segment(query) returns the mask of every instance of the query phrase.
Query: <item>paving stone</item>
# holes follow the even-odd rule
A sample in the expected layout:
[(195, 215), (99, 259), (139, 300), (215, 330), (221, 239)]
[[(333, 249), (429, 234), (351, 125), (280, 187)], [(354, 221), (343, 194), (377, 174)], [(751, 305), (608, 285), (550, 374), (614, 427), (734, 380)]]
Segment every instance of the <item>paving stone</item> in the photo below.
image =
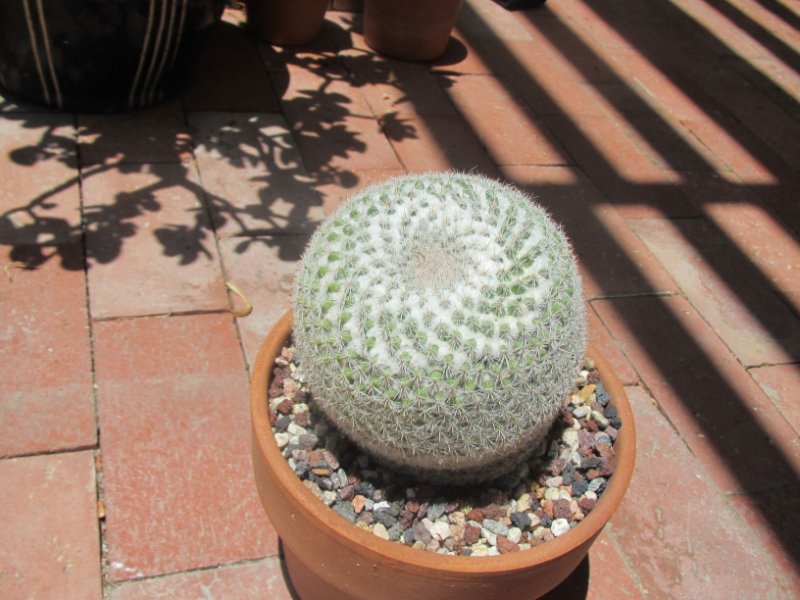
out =
[(506, 179), (531, 194), (565, 229), (572, 242), (579, 260), (584, 281), (585, 297), (590, 298), (609, 296), (675, 291), (677, 287), (664, 269), (630, 228), (628, 224), (578, 169), (566, 167), (503, 167), (502, 172)]
[(101, 597), (100, 551), (93, 452), (76, 452), (0, 460), (0, 596), (4, 598), (25, 598), (95, 600)]
[(28, 114), (2, 113), (0, 120), (0, 170), (3, 176), (3, 183), (0, 187), (0, 244), (59, 244), (79, 242), (81, 238), (80, 215), (79, 211), (80, 193), (76, 155), (75, 129), (72, 116), (57, 114)]
[(114, 167), (86, 178), (83, 183), (91, 315), (94, 319), (226, 309), (228, 305), (213, 233), (208, 223), (202, 189), (191, 165), (161, 164), (130, 169)]
[(798, 559), (798, 550), (800, 546), (800, 528), (796, 519), (791, 518), (778, 520), (765, 518), (765, 515), (794, 515), (800, 508), (800, 486), (795, 484), (785, 486), (752, 496), (742, 495), (732, 497), (732, 503), (738, 513), (744, 517), (751, 533), (787, 579), (789, 592), (786, 597), (800, 597), (800, 573), (795, 569)]
[(201, 56), (196, 72), (182, 98), (184, 111), (278, 112), (280, 107), (277, 96), (270, 82), (266, 68), (253, 38), (245, 29), (226, 22), (215, 29), (208, 46)]
[(444, 92), (426, 64), (385, 58), (370, 52), (355, 51), (343, 53), (345, 66), (352, 72), (355, 85), (359, 87), (374, 114), (380, 117), (387, 114), (455, 115), (455, 110)]
[(442, 83), (461, 114), (479, 138), (496, 164), (501, 165), (568, 165), (571, 160), (539, 120), (516, 94), (505, 80), (496, 77), (477, 75), (444, 77)]
[(800, 239), (782, 219), (780, 214), (765, 204), (746, 186), (731, 176), (725, 178), (708, 176), (704, 174), (687, 174), (687, 180), (682, 189), (690, 199), (702, 208), (705, 217), (712, 221), (747, 258), (776, 289), (789, 290), (794, 289), (800, 270)]
[(95, 325), (95, 352), (104, 477), (109, 576), (113, 582), (276, 555), (276, 535), (261, 508), (251, 474), (247, 376), (232, 318), (223, 314), (104, 321)]
[[(309, 236), (299, 235), (295, 236), (278, 236), (251, 238), (231, 238), (220, 241), (220, 249), (228, 280), (236, 284), (253, 306), (253, 312), (248, 316), (237, 321), (248, 364), (252, 365), (260, 345), (271, 328), (290, 307), (295, 275)], [(242, 304), (234, 300), (235, 305)]]
[(175, 163), (191, 158), (191, 144), (184, 122), (183, 115), (179, 102), (174, 101), (148, 109), (126, 113), (125, 119), (113, 114), (78, 115), (78, 141), (80, 152), (80, 162), (82, 166), (104, 164)]
[(692, 452), (702, 463), (717, 487), (725, 493), (757, 492), (774, 486), (775, 482), (794, 478), (800, 469), (800, 439), (752, 378), (707, 323), (683, 297), (674, 296), (595, 300), (592, 305), (637, 371), (665, 414), (685, 440)]
[(734, 581), (737, 595), (759, 597), (768, 589), (778, 597), (788, 597), (789, 582), (774, 566), (762, 547), (757, 543), (748, 524), (708, 476), (704, 462), (692, 454), (684, 441), (642, 388), (630, 387), (628, 391), (636, 421), (638, 443), (637, 462), (631, 484), (611, 526), (611, 533), (635, 570), (641, 585), (648, 597), (715, 598), (728, 593)]
[(792, 362), (800, 359), (800, 319), (793, 315), (769, 287), (768, 283), (758, 271), (747, 264), (747, 257), (720, 232), (704, 220), (684, 220), (644, 219), (631, 221), (630, 225), (676, 281), (687, 298), (745, 366), (756, 366), (768, 363)]
[(282, 116), (264, 113), (229, 113), (201, 112), (188, 115), (195, 142), (195, 155), (215, 228), (220, 236), (299, 233), (312, 231), (323, 217), (322, 204), (291, 135)]
[[(603, 531), (591, 547), (589, 554), (589, 592), (586, 600), (599, 600), (638, 599), (646, 597), (638, 588), (629, 566), (614, 544), (608, 531)], [(609, 529), (613, 529), (613, 518)]]
[(445, 171), (452, 170), (481, 174), (494, 178), (499, 178), (499, 172), (471, 129), (460, 116), (431, 115), (411, 116), (401, 116), (383, 124), (384, 132), (392, 144), (399, 158), (408, 171), (415, 172)]
[(796, 432), (800, 435), (800, 404), (796, 401), (800, 393), (800, 364), (787, 364), (785, 365), (776, 365), (750, 369), (750, 373), (778, 410), (786, 419)]
[(588, 116), (578, 115), (564, 116), (546, 115), (543, 119), (556, 137), (568, 150), (574, 161), (579, 164), (591, 181), (625, 218), (662, 217), (692, 217), (698, 215), (698, 210), (681, 191), (678, 185), (683, 180), (680, 173), (660, 167), (653, 157), (654, 151), (626, 120), (615, 116)]
[(351, 83), (338, 77), (332, 78), (308, 71), (295, 71), (290, 73), (290, 81), (281, 101), (288, 125), (294, 135), (306, 166), (312, 174), (345, 174), (360, 170), (386, 170), (402, 168), (362, 92)]
[[(16, 268), (14, 252), (20, 250), (25, 255), (26, 247), (11, 249), (0, 245), (0, 262), (6, 269), (0, 274), (0, 311), (3, 315), (3, 323), (0, 327), (0, 378), (3, 384), (0, 394), (0, 456), (19, 455), (95, 446), (97, 439), (92, 385), (91, 364), (82, 250), (78, 245), (48, 248), (49, 259), (32, 269)], [(33, 255), (41, 248), (33, 247)]]
[(283, 576), (280, 562), (276, 557), (252, 563), (219, 567), (214, 569), (173, 574), (157, 578), (123, 583), (110, 591), (109, 600), (142, 600), (150, 598), (228, 598), (240, 600), (292, 600), (293, 596)]

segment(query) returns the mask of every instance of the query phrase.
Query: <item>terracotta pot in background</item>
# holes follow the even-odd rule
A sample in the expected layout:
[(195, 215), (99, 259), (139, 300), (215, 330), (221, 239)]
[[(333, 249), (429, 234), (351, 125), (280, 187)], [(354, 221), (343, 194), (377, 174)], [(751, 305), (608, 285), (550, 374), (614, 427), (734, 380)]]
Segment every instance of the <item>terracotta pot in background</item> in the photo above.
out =
[(444, 53), (463, 0), (365, 0), (363, 23), (365, 41), (370, 48), (389, 57), (413, 61), (433, 61)]
[(303, 600), (406, 600), (413, 598), (444, 600), (505, 600), (518, 597), (523, 589), (527, 598), (543, 595), (564, 580), (582, 561), (592, 544), (621, 502), (633, 471), (635, 455), (635, 434), (633, 416), (623, 387), (605, 360), (591, 347), (589, 353), (595, 360), (602, 381), (623, 423), (614, 447), (617, 458), (614, 474), (594, 509), (579, 525), (563, 536), (528, 550), (491, 557), (465, 557), (434, 554), (384, 540), (354, 526), (322, 503), (294, 474), (275, 443), (268, 414), (267, 399), (274, 360), (291, 334), (292, 316), (288, 312), (276, 325), (263, 343), (253, 367), (251, 389), (251, 404), (254, 475), (262, 504), (283, 543), (286, 566), (293, 585)]
[(313, 41), (320, 32), (324, 21), (324, 16), (330, 0), (246, 0), (246, 9), (248, 25), (257, 37), (267, 43), (282, 46), (304, 45)]

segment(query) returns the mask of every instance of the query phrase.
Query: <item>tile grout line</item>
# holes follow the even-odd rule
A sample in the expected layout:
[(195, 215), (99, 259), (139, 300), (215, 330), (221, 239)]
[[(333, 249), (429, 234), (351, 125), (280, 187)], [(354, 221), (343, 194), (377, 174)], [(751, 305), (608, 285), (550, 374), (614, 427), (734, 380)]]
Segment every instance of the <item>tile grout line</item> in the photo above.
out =
[(101, 430), (99, 408), (99, 387), (97, 381), (95, 347), (94, 321), (91, 313), (91, 292), (89, 282), (89, 260), (87, 238), (87, 221), (85, 212), (84, 183), (84, 167), (91, 169), (93, 165), (83, 165), (80, 156), (80, 145), (77, 138), (78, 124), (78, 118), (77, 113), (74, 117), (76, 136), (77, 179), (81, 230), (81, 246), (84, 264), (85, 315), (86, 314), (93, 401), (96, 432), (96, 439), (93, 455), (93, 464), (95, 479), (95, 490), (98, 544), (99, 556), (99, 569), (101, 593), (105, 598), (105, 591), (108, 584), (108, 553), (106, 533), (104, 479), (101, 443)]

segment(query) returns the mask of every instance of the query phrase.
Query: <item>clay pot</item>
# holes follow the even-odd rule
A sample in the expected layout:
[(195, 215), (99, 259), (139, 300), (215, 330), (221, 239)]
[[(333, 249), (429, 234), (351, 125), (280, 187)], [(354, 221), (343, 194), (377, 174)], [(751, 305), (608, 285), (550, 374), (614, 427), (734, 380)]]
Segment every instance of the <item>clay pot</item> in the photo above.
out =
[(397, 543), (383, 540), (354, 526), (322, 503), (293, 473), (274, 441), (268, 414), (267, 399), (273, 363), (291, 333), (292, 317), (288, 312), (270, 332), (261, 347), (252, 372), (251, 399), (253, 467), (258, 491), (263, 507), (282, 540), (287, 571), (302, 600), (406, 600), (413, 598), (444, 600), (506, 600), (517, 597), (525, 589), (525, 599), (541, 596), (562, 582), (581, 562), (595, 539), (621, 502), (633, 471), (635, 454), (635, 435), (633, 417), (624, 389), (606, 361), (591, 347), (589, 353), (595, 360), (602, 381), (623, 423), (614, 446), (617, 458), (614, 474), (594, 509), (579, 525), (564, 535), (532, 549), (493, 557), (467, 557), (440, 555), (413, 549)]
[(320, 32), (323, 25), (325, 13), (329, 4), (329, 0), (247, 0), (246, 6), (248, 25), (253, 32), (258, 38), (267, 43), (282, 46), (304, 45), (313, 41)]
[(444, 53), (463, 0), (365, 0), (363, 20), (364, 37), (368, 46), (377, 52), (393, 58), (412, 61), (433, 61)]
[(224, 9), (225, 0), (50, 0), (44, 3), (27, 0), (0, 2), (0, 85), (13, 96), (52, 108), (74, 112), (107, 112), (145, 108), (162, 102), (182, 91), (215, 24)]

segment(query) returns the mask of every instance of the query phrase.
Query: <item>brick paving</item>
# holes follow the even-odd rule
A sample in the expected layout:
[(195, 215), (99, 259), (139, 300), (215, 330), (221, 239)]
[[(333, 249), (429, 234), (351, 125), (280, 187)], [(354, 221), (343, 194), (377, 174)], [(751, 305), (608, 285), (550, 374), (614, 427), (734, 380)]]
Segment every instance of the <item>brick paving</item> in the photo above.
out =
[[(293, 598), (281, 567), (276, 534), (259, 507), (250, 473), (247, 398), (248, 368), (267, 329), (288, 306), (294, 270), (313, 227), (347, 197), (371, 183), (405, 172), (454, 169), (502, 178), (535, 194), (572, 236), (584, 279), (592, 340), (611, 358), (632, 400), (640, 439), (636, 473), (624, 503), (583, 564), (552, 598), (795, 598), (800, 596), (800, 231), (800, 14), (786, 1), (551, 0), (542, 8), (509, 13), (490, 0), (466, 0), (446, 55), (432, 64), (410, 64), (373, 55), (363, 43), (358, 13), (329, 10), (323, 34), (310, 47), (291, 50), (263, 46), (246, 33), (242, 12), (229, 8), (184, 96), (147, 112), (107, 116), (56, 114), (0, 98), (0, 338), (0, 598)], [(244, 301), (226, 287), (232, 281), (254, 306), (250, 317), (235, 318)]]

